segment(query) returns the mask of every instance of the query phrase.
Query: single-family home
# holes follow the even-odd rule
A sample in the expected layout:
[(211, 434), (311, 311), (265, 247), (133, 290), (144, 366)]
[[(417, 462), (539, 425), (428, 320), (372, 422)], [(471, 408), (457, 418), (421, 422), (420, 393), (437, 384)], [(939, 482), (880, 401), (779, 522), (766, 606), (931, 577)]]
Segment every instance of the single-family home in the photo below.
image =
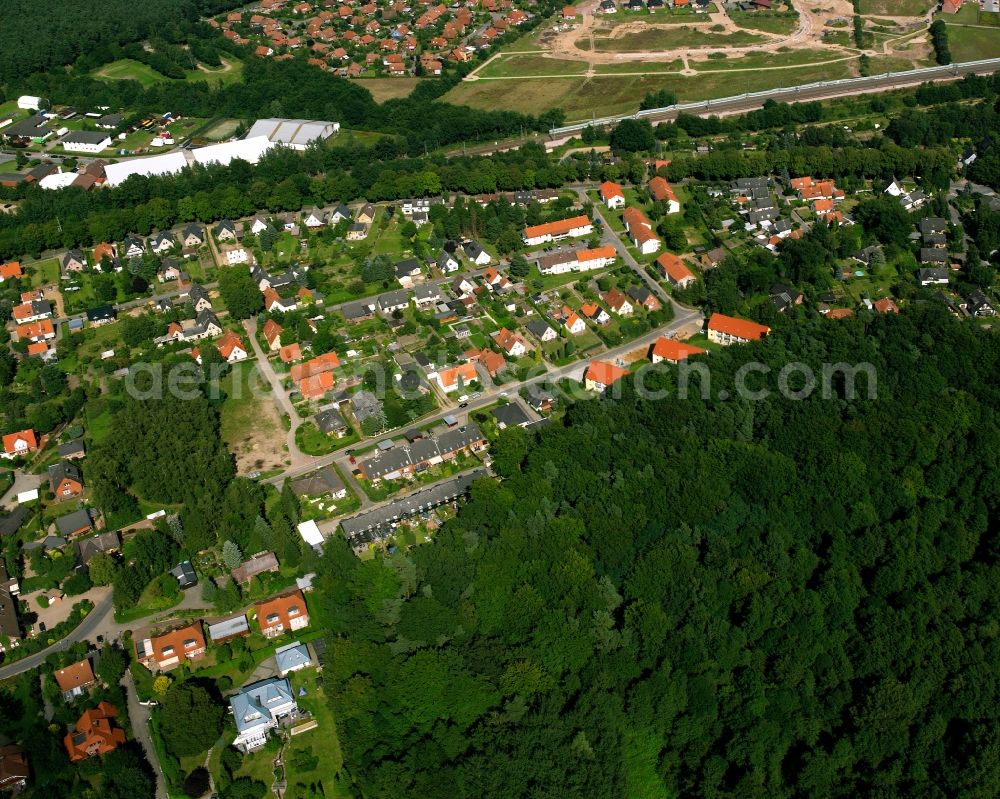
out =
[(231, 570), (231, 575), (234, 581), (239, 584), (247, 584), (255, 577), (265, 573), (277, 573), (279, 569), (279, 563), (275, 554), (269, 551), (258, 553), (235, 568)]
[(366, 203), (358, 209), (355, 218), (356, 222), (366, 225), (370, 225), (374, 221), (375, 211), (375, 207), (370, 203)]
[(966, 301), (966, 308), (969, 314), (974, 317), (992, 317), (998, 315), (993, 305), (981, 291), (975, 289), (968, 297)]
[(227, 219), (219, 222), (215, 227), (213, 231), (218, 241), (223, 242), (236, 242), (238, 238), (237, 226), (233, 221)]
[(148, 637), (135, 636), (136, 657), (146, 668), (164, 670), (174, 667), (182, 662), (200, 659), (205, 654), (206, 644), (200, 620), (187, 625), (173, 629), (159, 635), (152, 635)]
[(56, 525), (59, 535), (68, 539), (93, 531), (93, 521), (89, 511), (85, 508), (81, 508), (68, 514), (61, 516), (56, 519)]
[(572, 335), (579, 335), (586, 332), (586, 325), (582, 319), (571, 309), (567, 306), (563, 306), (561, 313), (561, 320), (568, 332)]
[(26, 787), (30, 772), (29, 762), (27, 752), (17, 744), (10, 743), (0, 746), (0, 791), (18, 792)]
[(181, 233), (181, 241), (184, 248), (190, 249), (199, 247), (205, 243), (205, 233), (203, 228), (199, 225), (195, 223), (190, 223), (184, 227)]
[(117, 311), (114, 306), (107, 304), (87, 310), (86, 315), (89, 326), (94, 327), (99, 327), (114, 323), (117, 318)]
[(4, 457), (9, 458), (21, 457), (33, 452), (37, 449), (37, 440), (33, 429), (29, 428), (20, 431), (11, 433), (3, 436)]
[(642, 307), (648, 312), (652, 313), (660, 310), (662, 306), (660, 300), (644, 285), (640, 286), (632, 286), (625, 292), (632, 301), (634, 306)]
[(247, 264), (251, 262), (251, 254), (249, 250), (242, 245), (233, 243), (226, 243), (220, 248), (221, 254), (227, 265), (243, 264)]
[(657, 258), (655, 265), (656, 271), (673, 286), (684, 289), (696, 281), (696, 277), (679, 256), (665, 251)]
[(268, 349), (273, 352), (281, 348), (281, 334), (283, 331), (283, 327), (272, 319), (268, 319), (263, 328), (262, 332), (264, 337), (268, 344)]
[(275, 649), (275, 660), (279, 676), (284, 677), (288, 674), (312, 666), (313, 661), (306, 643), (294, 642)]
[(437, 381), (440, 389), (448, 393), (454, 392), (466, 387), (472, 382), (478, 380), (478, 376), (474, 364), (470, 363), (465, 363), (457, 366), (441, 370), (437, 372)]
[(921, 286), (938, 285), (948, 285), (949, 281), (949, 270), (946, 268), (922, 268), (917, 271), (918, 280)]
[(278, 727), (279, 721), (293, 713), (298, 708), (288, 679), (278, 678), (270, 678), (244, 687), (229, 699), (238, 734), (232, 744), (246, 753), (259, 749), (265, 745), (269, 731)]
[(581, 308), (581, 313), (597, 325), (602, 326), (609, 324), (611, 320), (610, 315), (599, 305), (595, 303), (585, 303)]
[(118, 715), (117, 708), (102, 700), (97, 707), (86, 710), (75, 725), (64, 738), (64, 745), (71, 761), (75, 763), (94, 756), (105, 756), (126, 743), (125, 731), (118, 726), (112, 726), (112, 722)]
[(641, 209), (633, 207), (627, 207), (623, 213), (623, 220), (630, 239), (633, 245), (644, 255), (651, 254), (658, 250), (661, 243), (659, 239), (653, 232), (653, 227), (652, 223)]
[(662, 176), (655, 176), (648, 182), (648, 188), (650, 195), (654, 201), (666, 204), (668, 214), (676, 213), (680, 211), (680, 204), (675, 192), (669, 183)]
[(558, 337), (557, 331), (543, 319), (537, 317), (528, 321), (525, 326), (532, 335), (541, 342), (546, 342), (554, 340)]
[(616, 288), (613, 288), (601, 295), (602, 300), (607, 304), (611, 311), (620, 316), (631, 316), (634, 310), (634, 307), (623, 292)]
[(149, 243), (149, 248), (158, 255), (162, 255), (175, 247), (177, 243), (176, 239), (170, 231), (161, 231), (150, 238)]
[(505, 328), (502, 328), (493, 335), (495, 343), (510, 357), (515, 358), (521, 357), (527, 353), (527, 346), (524, 340), (520, 335)]
[(675, 365), (691, 356), (706, 353), (705, 349), (670, 338), (660, 336), (650, 348), (650, 361), (655, 364), (665, 361)]
[(239, 637), (249, 636), (251, 632), (246, 615), (242, 614), (212, 623), (207, 625), (209, 640), (214, 644), (221, 644)]
[(305, 216), (303, 222), (306, 227), (310, 229), (313, 229), (321, 227), (325, 225), (327, 220), (326, 214), (319, 208), (312, 208)]
[(59, 461), (48, 468), (50, 487), (54, 496), (58, 499), (64, 499), (78, 496), (83, 493), (84, 486), (83, 479), (79, 467), (71, 461)]
[(62, 692), (64, 701), (71, 702), (76, 698), (85, 694), (90, 687), (96, 684), (96, 680), (91, 663), (88, 657), (55, 671), (54, 676), (59, 687)]
[(477, 241), (468, 241), (462, 246), (466, 256), (478, 266), (483, 266), (491, 262), (491, 257)]
[(82, 251), (77, 249), (73, 249), (64, 254), (61, 260), (61, 268), (63, 273), (74, 272), (81, 272), (86, 268), (87, 264), (85, 257)]
[(199, 284), (193, 283), (188, 290), (189, 301), (191, 302), (196, 313), (201, 313), (212, 309), (212, 301), (206, 289)]
[(584, 374), (584, 383), (587, 390), (602, 392), (625, 376), (629, 374), (628, 370), (609, 362), (595, 359), (590, 362)]
[(599, 187), (599, 192), (602, 202), (610, 209), (614, 209), (623, 208), (626, 203), (625, 196), (621, 185), (612, 181), (607, 180), (601, 183)]
[(255, 612), (263, 635), (267, 638), (274, 638), (287, 631), (296, 631), (307, 627), (309, 623), (309, 616), (306, 601), (301, 591), (296, 590), (289, 593), (255, 604)]

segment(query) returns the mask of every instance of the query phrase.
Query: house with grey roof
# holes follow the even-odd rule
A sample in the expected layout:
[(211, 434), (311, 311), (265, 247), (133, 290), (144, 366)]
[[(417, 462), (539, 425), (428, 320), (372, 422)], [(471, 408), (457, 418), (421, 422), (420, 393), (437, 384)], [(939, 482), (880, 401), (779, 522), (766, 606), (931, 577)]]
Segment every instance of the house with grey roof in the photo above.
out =
[(352, 396), (350, 400), (352, 412), (359, 423), (370, 417), (383, 413), (383, 407), (381, 401), (372, 393), (366, 390), (361, 390)]
[(220, 644), (238, 637), (244, 637), (250, 635), (249, 623), (245, 614), (242, 614), (207, 625), (209, 640), (214, 644)]
[(313, 666), (313, 661), (306, 643), (295, 642), (279, 648), (275, 652), (276, 665), (280, 677), (284, 677), (289, 673)]
[(290, 715), (298, 709), (288, 680), (273, 678), (249, 685), (230, 698), (230, 705), (238, 733), (232, 744), (246, 753), (265, 746), (269, 731), (277, 728), (281, 719)]
[(73, 545), (78, 561), (85, 566), (95, 554), (101, 553), (105, 554), (119, 550), (121, 545), (119, 534), (115, 531), (108, 531), (94, 536), (90, 536), (80, 539)]
[(89, 511), (84, 508), (60, 517), (56, 519), (56, 527), (60, 534), (68, 538), (88, 532), (93, 529), (93, 523)]

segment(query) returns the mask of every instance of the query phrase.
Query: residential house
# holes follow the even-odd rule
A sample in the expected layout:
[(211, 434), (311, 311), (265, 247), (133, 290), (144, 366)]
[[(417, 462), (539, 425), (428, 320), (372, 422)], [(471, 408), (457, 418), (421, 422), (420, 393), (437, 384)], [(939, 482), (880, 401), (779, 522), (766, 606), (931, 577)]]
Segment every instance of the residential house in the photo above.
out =
[(83, 439), (78, 439), (58, 445), (57, 451), (60, 458), (67, 459), (80, 459), (86, 456), (86, 447)]
[(56, 337), (56, 329), (51, 319), (42, 319), (42, 320), (26, 324), (21, 324), (16, 327), (17, 340), (22, 341), (28, 341), (34, 343), (46, 342)]
[(648, 188), (650, 195), (654, 201), (666, 204), (668, 214), (676, 213), (680, 211), (680, 204), (675, 192), (671, 186), (663, 177), (655, 176), (648, 182)]
[(59, 461), (48, 468), (50, 488), (57, 499), (64, 499), (79, 496), (83, 491), (84, 487), (83, 480), (79, 467), (71, 461)]
[(372, 392), (365, 390), (361, 390), (354, 394), (350, 400), (351, 411), (359, 424), (368, 418), (380, 416), (384, 413), (382, 403)]
[(281, 348), (281, 334), (283, 331), (283, 327), (272, 319), (268, 319), (263, 328), (262, 332), (264, 337), (268, 344), (269, 351), (275, 351)]
[(631, 316), (634, 310), (633, 306), (629, 301), (625, 294), (616, 288), (613, 288), (601, 295), (602, 300), (608, 305), (612, 312), (620, 316)]
[(357, 210), (355, 218), (356, 222), (366, 225), (370, 225), (374, 221), (375, 211), (375, 207), (370, 203), (366, 203)]
[(247, 584), (255, 577), (265, 573), (277, 573), (279, 569), (279, 563), (275, 553), (268, 551), (257, 554), (245, 561), (239, 566), (231, 571), (232, 579), (239, 584)]
[(294, 297), (284, 297), (277, 291), (273, 288), (268, 287), (263, 293), (264, 304), (266, 312), (276, 312), (287, 313), (296, 310), (298, 306), (298, 300)]
[(75, 249), (67, 252), (61, 259), (61, 268), (63, 273), (76, 272), (82, 272), (87, 266), (86, 260), (82, 251)]
[(4, 457), (9, 458), (23, 457), (36, 450), (38, 445), (36, 437), (33, 429), (29, 428), (21, 431), (11, 433), (3, 436)]
[(945, 249), (931, 248), (921, 248), (919, 254), (919, 261), (923, 264), (948, 264), (948, 253)]
[(91, 309), (86, 312), (88, 324), (92, 327), (99, 327), (114, 323), (117, 318), (117, 311), (113, 305), (102, 305)]
[(510, 289), (512, 284), (508, 278), (493, 267), (489, 267), (482, 273), (482, 279), (489, 290), (495, 293), (503, 293)]
[(255, 604), (255, 612), (263, 635), (267, 638), (274, 638), (287, 631), (296, 631), (307, 627), (309, 623), (309, 616), (306, 601), (301, 591), (296, 590), (287, 594)]
[(650, 348), (650, 361), (655, 364), (665, 361), (672, 364), (676, 364), (692, 355), (703, 354), (707, 352), (705, 349), (669, 338), (659, 337)]
[(595, 359), (590, 362), (584, 374), (584, 383), (587, 390), (602, 392), (625, 376), (629, 374), (628, 370), (609, 362)]
[(399, 290), (380, 295), (376, 302), (377, 307), (382, 313), (389, 314), (395, 311), (405, 309), (409, 304), (409, 296), (405, 290)]
[(347, 241), (359, 241), (366, 238), (368, 231), (368, 226), (360, 223), (353, 223), (348, 226), (346, 237)]
[(884, 298), (872, 303), (871, 306), (874, 311), (882, 315), (895, 314), (899, 314), (899, 309), (898, 307), (891, 298)]
[(395, 274), (398, 281), (403, 288), (412, 288), (416, 280), (422, 278), (422, 270), (419, 262), (415, 257), (398, 262), (395, 266)]
[(0, 265), (0, 284), (8, 280), (20, 279), (24, 277), (24, 273), (20, 262), (7, 262)]
[(329, 216), (329, 223), (332, 225), (336, 225), (340, 222), (346, 220), (350, 221), (353, 218), (350, 210), (346, 205), (340, 204), (333, 211)]
[(586, 303), (581, 308), (581, 313), (597, 325), (602, 326), (609, 324), (611, 320), (610, 316), (602, 307), (595, 303)]
[(255, 235), (258, 235), (269, 227), (270, 223), (268, 219), (259, 214), (254, 216), (250, 223), (250, 232)]
[(494, 379), (499, 373), (507, 368), (507, 361), (503, 355), (494, 351), (483, 348), (483, 349), (470, 348), (462, 354), (470, 362), (479, 363), (489, 374)]
[(493, 335), (495, 343), (510, 357), (515, 358), (521, 357), (527, 353), (527, 344), (521, 336), (505, 328), (502, 328)]
[(966, 301), (966, 309), (971, 316), (978, 317), (993, 317), (998, 314), (994, 306), (981, 291), (976, 290), (969, 295)]
[(307, 644), (296, 642), (275, 649), (275, 660), (279, 676), (284, 677), (288, 674), (314, 665)]
[(661, 276), (670, 282), (671, 286), (684, 289), (691, 285), (696, 279), (694, 274), (680, 258), (672, 253), (666, 252), (656, 259), (656, 267)]
[(161, 231), (149, 239), (149, 248), (158, 255), (162, 255), (171, 250), (177, 245), (177, 241), (170, 231)]
[(49, 301), (44, 299), (32, 299), (15, 306), (12, 310), (12, 316), (15, 322), (19, 324), (24, 324), (34, 322), (45, 319), (51, 318), (53, 314), (51, 305)]
[(205, 233), (203, 228), (199, 224), (191, 223), (184, 227), (181, 233), (181, 240), (182, 246), (186, 249), (193, 249), (199, 247), (205, 243)]
[(442, 296), (438, 284), (430, 283), (417, 286), (414, 291), (414, 301), (417, 306), (422, 308), (426, 306), (435, 304), (441, 300)]
[(346, 436), (349, 430), (348, 426), (342, 415), (337, 408), (332, 407), (319, 411), (314, 418), (317, 427), (324, 435), (342, 438)]
[(290, 684), (287, 679), (272, 678), (249, 685), (243, 688), (229, 699), (238, 734), (232, 744), (244, 752), (250, 752), (262, 748), (267, 740), (268, 733), (279, 726), (279, 721), (295, 712), (297, 708)]
[(754, 322), (717, 313), (713, 313), (707, 324), (707, 334), (710, 341), (722, 345), (727, 345), (760, 340), (770, 332), (770, 328)]
[(210, 624), (207, 627), (209, 639), (212, 643), (217, 645), (227, 642), (236, 638), (249, 636), (251, 632), (247, 618), (244, 613), (239, 615)]
[(460, 390), (461, 388), (466, 387), (472, 382), (478, 380), (478, 376), (473, 363), (466, 363), (454, 367), (440, 370), (437, 374), (437, 382), (442, 391), (449, 393)]
[(554, 340), (558, 337), (558, 332), (543, 319), (537, 317), (528, 321), (525, 326), (532, 335), (542, 343)]
[(124, 254), (127, 259), (140, 258), (145, 254), (145, 244), (142, 238), (129, 233), (124, 240)]
[(30, 774), (29, 764), (26, 751), (16, 744), (7, 744), (0, 746), (0, 791), (16, 793), (26, 787), (28, 778)]
[(419, 438), (408, 444), (384, 450), (358, 466), (365, 479), (375, 483), (385, 480), (407, 479), (431, 466), (455, 459), (461, 453), (481, 451), (488, 444), (479, 426), (471, 423), (464, 426), (448, 430), (435, 438)]
[(511, 402), (504, 405), (500, 405), (490, 411), (496, 421), (498, 429), (503, 430), (508, 428), (519, 427), (526, 428), (531, 424), (531, 420), (521, 405), (517, 402)]
[(644, 255), (655, 253), (660, 247), (661, 242), (653, 232), (653, 227), (652, 223), (641, 209), (633, 207), (627, 207), (623, 214), (623, 220), (631, 242)]
[(800, 292), (790, 288), (782, 284), (775, 284), (772, 288), (769, 296), (774, 306), (779, 312), (783, 312), (791, 307), (801, 305), (804, 300), (804, 295)]
[(571, 335), (579, 335), (586, 332), (586, 325), (580, 317), (567, 306), (563, 306), (561, 313), (561, 321)]
[(453, 292), (457, 297), (461, 298), (472, 295), (476, 288), (476, 284), (468, 277), (455, 278), (457, 279), (450, 285)]
[(93, 522), (89, 512), (86, 508), (82, 508), (65, 515), (61, 516), (56, 519), (56, 525), (59, 535), (66, 538), (70, 538), (88, 533), (93, 530)]
[(571, 237), (578, 237), (590, 235), (593, 231), (592, 221), (586, 215), (580, 215), (574, 217), (533, 226), (526, 227), (523, 232), (523, 240), (525, 245), (534, 246)]
[(290, 482), (289, 485), (293, 493), (297, 496), (301, 496), (324, 498), (328, 497), (337, 500), (346, 498), (347, 490), (339, 476), (331, 466), (320, 469), (305, 477)]
[(436, 260), (436, 264), (443, 274), (447, 274), (458, 270), (460, 265), (457, 259), (450, 253), (443, 249), (439, 253)]
[(938, 285), (948, 285), (949, 281), (949, 270), (945, 268), (922, 268), (917, 270), (917, 277), (921, 286)]
[(71, 702), (76, 698), (85, 694), (90, 687), (96, 684), (96, 679), (89, 658), (84, 659), (55, 671), (54, 676), (66, 702)]
[(86, 566), (94, 555), (101, 553), (105, 554), (118, 551), (121, 545), (119, 534), (115, 531), (109, 531), (93, 536), (88, 536), (75, 541), (74, 548), (77, 559), (82, 565)]
[(213, 230), (218, 241), (223, 242), (235, 242), (239, 239), (236, 223), (229, 219), (220, 221)]
[(628, 289), (626, 293), (632, 300), (634, 305), (642, 307), (648, 312), (652, 313), (660, 310), (662, 306), (658, 298), (644, 285), (642, 286), (633, 286)]
[(103, 756), (113, 751), (127, 742), (124, 730), (111, 724), (118, 714), (117, 708), (103, 701), (96, 707), (85, 711), (76, 724), (64, 738), (64, 744), (71, 762), (75, 763), (96, 755)]
[(199, 284), (193, 283), (188, 292), (189, 299), (196, 313), (200, 313), (212, 309), (212, 302), (206, 289)]
[(574, 271), (580, 272), (603, 268), (614, 263), (617, 257), (617, 253), (613, 245), (605, 245), (597, 248), (580, 250), (573, 252), (562, 252), (540, 256), (537, 261), (540, 272), (544, 275), (562, 274)]
[(206, 645), (200, 620), (158, 635), (147, 637), (135, 636), (135, 646), (137, 659), (148, 669), (168, 670), (183, 662), (197, 660), (204, 656)]
[(532, 409), (539, 413), (552, 411), (555, 401), (555, 397), (553, 393), (536, 384), (531, 384), (525, 388), (525, 400)]
[(483, 266), (491, 262), (491, 257), (477, 241), (467, 241), (463, 247), (466, 257), (478, 266)]
[(623, 208), (627, 202), (621, 185), (611, 181), (603, 181), (599, 187), (599, 192), (602, 202), (610, 209), (616, 209)]
[(315, 229), (324, 226), (327, 220), (326, 214), (320, 208), (314, 208), (305, 215), (303, 222), (306, 227), (310, 229)]

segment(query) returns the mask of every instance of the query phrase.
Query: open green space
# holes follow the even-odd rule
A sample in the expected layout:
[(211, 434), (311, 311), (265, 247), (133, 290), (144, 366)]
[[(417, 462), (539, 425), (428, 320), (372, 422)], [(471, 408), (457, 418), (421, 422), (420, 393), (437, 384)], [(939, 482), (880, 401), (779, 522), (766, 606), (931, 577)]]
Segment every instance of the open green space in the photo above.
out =
[(683, 69), (683, 61), (678, 58), (673, 61), (649, 64), (650, 63), (632, 63), (600, 64), (594, 65), (594, 73), (599, 74), (641, 73), (646, 74), (670, 73), (679, 72)]
[(949, 45), (953, 61), (960, 62), (1000, 57), (1000, 33), (990, 29), (955, 25), (948, 23), (947, 28)]
[(588, 66), (586, 62), (567, 60), (529, 54), (504, 56), (493, 61), (477, 74), (482, 77), (507, 77), (543, 75), (582, 74), (586, 72)]
[(730, 11), (729, 16), (739, 27), (771, 33), (787, 35), (793, 32), (798, 24), (798, 14), (793, 12), (752, 12)]
[(703, 61), (690, 61), (691, 67), (699, 71), (712, 71), (721, 69), (750, 70), (814, 65), (819, 67), (824, 62), (851, 61), (856, 57), (841, 55), (827, 51), (816, 52), (811, 50), (789, 49), (783, 52), (750, 54), (720, 59), (711, 59)]
[(198, 68), (191, 70), (185, 70), (188, 81), (207, 81), (211, 84), (221, 83), (226, 85), (238, 82), (242, 79), (244, 64), (241, 60), (231, 56), (219, 56), (222, 63), (221, 67), (212, 67), (202, 64)]
[(376, 102), (380, 103), (390, 99), (402, 98), (408, 96), (423, 78), (413, 77), (396, 77), (392, 78), (361, 78), (356, 80), (357, 85), (369, 90)]
[(60, 275), (60, 265), (57, 259), (53, 258), (25, 265), (25, 269), (30, 273), (31, 288), (35, 288), (45, 285), (58, 283)]
[(816, 81), (849, 77), (856, 74), (853, 61), (842, 61), (821, 65), (814, 64), (777, 70), (744, 70), (737, 80), (724, 66), (718, 73), (704, 72), (694, 76), (646, 74), (638, 77), (623, 75), (598, 75), (592, 78), (570, 77), (556, 79), (526, 78), (522, 80), (483, 81), (465, 81), (454, 88), (444, 97), (445, 101), (487, 109), (500, 107), (525, 113), (534, 113), (540, 107), (557, 107), (565, 110), (567, 121), (583, 120), (596, 116), (635, 112), (642, 98), (649, 92), (664, 89), (675, 92), (681, 102), (711, 99), (779, 87), (793, 86)]
[(594, 38), (595, 50), (606, 52), (636, 52), (666, 50), (682, 47), (690, 48), (717, 47), (721, 48), (751, 45), (765, 41), (764, 37), (748, 32), (741, 31), (729, 34), (706, 32), (683, 26), (675, 29), (649, 28), (645, 30), (631, 32), (616, 38)]
[[(99, 68), (92, 73), (93, 77), (112, 80), (135, 80), (145, 88), (160, 82), (179, 82), (167, 77), (149, 66), (133, 59), (124, 58), (111, 62)], [(185, 71), (187, 81), (196, 81), (221, 82), (225, 85), (239, 81), (243, 73), (243, 62), (235, 57), (221, 57), (222, 66), (217, 68), (205, 66)]]
[(860, 0), (860, 11), (861, 15), (880, 14), (895, 16), (922, 16), (935, 4), (930, 0)]

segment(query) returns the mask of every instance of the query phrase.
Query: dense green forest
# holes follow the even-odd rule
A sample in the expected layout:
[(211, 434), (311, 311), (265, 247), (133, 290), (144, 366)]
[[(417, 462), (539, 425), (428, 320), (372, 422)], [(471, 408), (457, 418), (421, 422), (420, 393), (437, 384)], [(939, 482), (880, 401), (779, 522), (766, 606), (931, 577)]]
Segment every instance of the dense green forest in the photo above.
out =
[(31, 0), (4, 0), (0, 30), (0, 84), (17, 81), (33, 74), (70, 66), (83, 56), (89, 61), (110, 47), (135, 43), (151, 36), (178, 39), (181, 32), (188, 33), (200, 17), (240, 6), (240, 0), (157, 0), (151, 3), (136, 3), (129, 0), (51, 0), (41, 3)]
[[(996, 519), (1000, 490), (997, 370), (1000, 352), (995, 335), (956, 321), (934, 303), (917, 303), (900, 317), (859, 316), (836, 324), (819, 317), (774, 333), (761, 343), (711, 355), (711, 398), (646, 400), (627, 388), (621, 400), (582, 402), (530, 441), (522, 431), (505, 432), (493, 452), (503, 482), (482, 481), (433, 544), (364, 562), (331, 541), (317, 585), (331, 628), (324, 672), (344, 747), (346, 775), (365, 797), (629, 797), (801, 796), (980, 797), (1000, 795), (997, 561)], [(754, 360), (774, 369), (757, 384), (774, 389), (779, 367), (793, 360), (811, 364), (870, 361), (877, 369), (877, 398), (846, 399), (842, 381), (833, 381), (833, 396), (749, 402), (732, 390), (738, 367)], [(676, 373), (668, 369), (647, 384), (670, 389)]]

